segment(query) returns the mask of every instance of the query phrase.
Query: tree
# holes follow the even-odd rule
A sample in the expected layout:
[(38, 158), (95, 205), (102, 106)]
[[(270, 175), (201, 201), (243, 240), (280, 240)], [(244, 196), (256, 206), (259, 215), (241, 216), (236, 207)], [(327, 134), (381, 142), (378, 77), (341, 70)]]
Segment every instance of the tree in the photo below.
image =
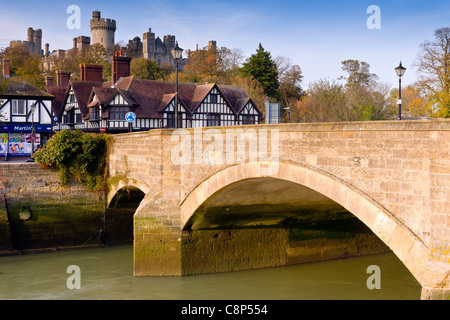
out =
[(297, 102), (291, 102), (291, 106), (296, 112), (291, 111), (291, 116), (295, 121), (295, 113), (298, 112), (298, 116), (301, 122), (319, 122), (342, 121), (346, 121), (350, 120), (349, 110), (347, 107), (347, 99), (343, 85), (336, 82), (323, 79), (310, 84), (306, 93), (302, 100), (297, 100)]
[(152, 60), (147, 59), (143, 58), (135, 58), (131, 60), (130, 67), (130, 74), (140, 79), (157, 80), (161, 79), (165, 80), (167, 76), (166, 72), (159, 67), (158, 63)]
[(23, 66), (30, 56), (28, 49), (23, 45), (16, 45), (18, 46), (8, 47), (6, 48), (1, 51), (0, 56), (2, 59), (2, 61), (7, 58), (10, 62), (10, 72), (12, 73), (16, 73), (17, 69), (21, 66)]
[(258, 81), (250, 77), (242, 77), (240, 74), (230, 79), (230, 84), (236, 86), (245, 90), (249, 95), (253, 101), (258, 107), (260, 109), (264, 117), (265, 111), (265, 94), (264, 90), (260, 85)]
[[(407, 117), (431, 117), (431, 110), (423, 98), (423, 94), (421, 91), (421, 87), (417, 82), (402, 89), (402, 113)], [(391, 90), (389, 99), (395, 104), (398, 97), (398, 88)]]
[(349, 59), (341, 62), (342, 64), (342, 70), (348, 72), (348, 77), (340, 77), (347, 80), (346, 85), (347, 88), (352, 88), (362, 86), (370, 86), (373, 82), (377, 80), (377, 76), (375, 74), (371, 74), (369, 70), (371, 66), (367, 62)]
[(103, 68), (103, 77), (111, 81), (111, 65), (106, 49), (100, 44), (95, 44), (86, 47), (82, 50), (78, 49), (73, 49), (66, 51), (65, 55), (61, 57), (52, 56), (50, 57), (52, 69), (53, 70), (49, 73), (54, 76), (57, 71), (67, 71), (71, 73), (71, 80), (80, 81), (80, 69), (79, 65), (83, 63), (101, 65)]
[(79, 56), (79, 64), (83, 63), (92, 64), (103, 65), (103, 77), (107, 79), (111, 79), (112, 75), (111, 74), (111, 64), (109, 60), (108, 52), (103, 45), (97, 43), (89, 46)]
[(220, 61), (219, 66), (225, 76), (227, 80), (239, 75), (239, 69), (242, 65), (244, 58), (244, 54), (242, 50), (237, 48), (229, 49), (222, 46), (220, 54)]
[(184, 70), (182, 76), (180, 73), (180, 78), (184, 81), (199, 83), (204, 82), (215, 82), (218, 76), (219, 72), (217, 65), (217, 49), (213, 47), (214, 48), (204, 48), (199, 50), (193, 51), (189, 51), (186, 65), (184, 66)]
[(30, 56), (25, 62), (25, 63), (16, 69), (16, 74), (33, 85), (40, 88), (40, 89), (45, 90), (45, 80), (41, 70), (41, 61), (42, 59), (38, 56)]
[(232, 78), (239, 74), (238, 70), (243, 59), (243, 52), (239, 49), (229, 49), (225, 47), (218, 48), (214, 47), (203, 47), (205, 48), (193, 51), (188, 51), (188, 58), (182, 74), (180, 74), (180, 78), (184, 81), (200, 83), (209, 82), (218, 82), (229, 85), (231, 77)]
[(450, 117), (450, 28), (440, 28), (435, 31), (434, 36), (434, 41), (426, 41), (421, 44), (419, 53), (416, 65), (418, 70), (421, 74), (421, 79), (419, 83), (424, 100), (429, 107), (434, 117), (441, 117), (446, 118)]
[(298, 100), (302, 97), (303, 91), (300, 85), (302, 81), (303, 77), (301, 69), (299, 65), (293, 65), (286, 71), (283, 74), (280, 78), (280, 85), (278, 91), (280, 95), (281, 101), (284, 106), (287, 106), (289, 100), (295, 99)]
[(348, 120), (353, 121), (365, 121), (384, 120), (392, 118), (395, 113), (395, 105), (389, 97), (390, 89), (389, 85), (378, 83), (374, 83), (370, 86), (354, 86), (351, 88), (347, 88), (345, 92), (349, 114)]
[(266, 51), (265, 50), (260, 43), (258, 48), (256, 54), (254, 54), (244, 62), (242, 67), (239, 69), (242, 76), (247, 77), (251, 77), (258, 81), (261, 86), (264, 90), (265, 94), (269, 97), (278, 98), (279, 96), (278, 89), (280, 84), (278, 78), (278, 74), (277, 67), (274, 61), (272, 60), (270, 52)]

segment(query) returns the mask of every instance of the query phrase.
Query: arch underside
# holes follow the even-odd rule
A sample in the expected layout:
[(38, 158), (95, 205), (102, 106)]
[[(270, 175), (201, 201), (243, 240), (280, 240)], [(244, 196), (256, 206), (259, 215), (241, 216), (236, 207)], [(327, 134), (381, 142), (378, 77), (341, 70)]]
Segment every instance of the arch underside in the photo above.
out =
[(120, 190), (136, 191), (138, 190), (145, 195), (149, 193), (150, 189), (148, 185), (142, 181), (139, 177), (135, 177), (134, 175), (129, 174), (125, 177), (119, 175), (113, 176), (110, 180), (111, 184), (110, 189), (107, 195), (106, 203), (106, 207), (110, 207), (114, 198)]
[[(271, 163), (256, 162), (237, 165), (227, 168), (211, 176), (195, 188), (181, 203), (181, 225), (187, 230), (215, 227), (225, 223), (228, 209), (233, 213), (242, 212), (244, 207), (254, 210), (256, 204), (264, 202), (277, 207), (273, 214), (265, 208), (265, 220), (278, 219), (278, 223), (290, 215), (288, 207), (300, 207), (307, 208), (306, 212), (322, 212), (327, 215), (341, 212), (347, 210), (361, 221), (392, 250), (419, 282), (421, 284), (427, 260), (426, 246), (417, 236), (380, 204), (357, 188), (334, 176), (322, 171), (303, 164), (295, 163), (279, 163), (275, 174), (267, 175), (263, 174)], [(239, 224), (251, 226), (252, 221), (247, 219), (242, 214)], [(282, 205), (286, 205), (286, 217), (278, 216), (283, 210)], [(206, 204), (211, 208), (225, 211), (218, 214), (218, 210), (203, 210)], [(238, 210), (233, 210), (233, 206), (239, 206)], [(246, 188), (252, 192), (243, 193)], [(203, 215), (198, 220), (199, 212)]]

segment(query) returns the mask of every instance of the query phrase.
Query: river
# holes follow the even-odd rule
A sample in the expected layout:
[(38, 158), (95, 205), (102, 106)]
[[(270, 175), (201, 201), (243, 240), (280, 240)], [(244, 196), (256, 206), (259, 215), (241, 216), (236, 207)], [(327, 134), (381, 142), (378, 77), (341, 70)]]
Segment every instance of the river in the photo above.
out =
[[(0, 257), (0, 299), (17, 300), (114, 300), (266, 300), (293, 300), (324, 299), (339, 300), (343, 299), (370, 300), (382, 299), (393, 300), (411, 300), (420, 299), (421, 286), (393, 253), (306, 264), (286, 267), (181, 277), (133, 277), (133, 252), (132, 245), (118, 245), (118, 246), (39, 253), (29, 253), (18, 256), (8, 256)], [(381, 289), (369, 290), (366, 283), (372, 273), (367, 273), (367, 268), (372, 265), (380, 266), (380, 278)], [(67, 280), (72, 274), (67, 272), (67, 268), (73, 264), (80, 268), (81, 289), (68, 289)]]

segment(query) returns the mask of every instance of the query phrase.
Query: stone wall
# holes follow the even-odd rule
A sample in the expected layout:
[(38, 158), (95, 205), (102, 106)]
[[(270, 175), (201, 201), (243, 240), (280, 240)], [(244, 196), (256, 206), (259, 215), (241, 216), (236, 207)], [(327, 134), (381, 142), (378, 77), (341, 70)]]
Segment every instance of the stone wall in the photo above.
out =
[(182, 248), (183, 275), (236, 271), (272, 267), (277, 267), (335, 259), (339, 259), (392, 252), (391, 250), (361, 222), (357, 218), (348, 216), (337, 221), (295, 221), (285, 228), (280, 227), (223, 229), (184, 231), (181, 238)]
[[(7, 214), (5, 198), (3, 193), (1, 193), (0, 196), (0, 252), (5, 250), (10, 252), (13, 248), (12, 243), (9, 223)], [(1, 170), (0, 173), (1, 175)]]
[[(0, 164), (0, 180), (1, 190), (6, 200), (7, 206), (7, 223), (0, 217), (0, 228), (10, 231), (10, 237), (13, 249), (20, 250), (42, 248), (101, 244), (99, 231), (104, 229), (104, 194), (89, 192), (84, 185), (74, 179), (70, 180), (68, 186), (61, 186), (59, 180), (59, 172), (55, 170), (43, 170), (39, 164), (29, 163), (6, 162)], [(11, 246), (6, 242), (0, 250), (10, 250)]]

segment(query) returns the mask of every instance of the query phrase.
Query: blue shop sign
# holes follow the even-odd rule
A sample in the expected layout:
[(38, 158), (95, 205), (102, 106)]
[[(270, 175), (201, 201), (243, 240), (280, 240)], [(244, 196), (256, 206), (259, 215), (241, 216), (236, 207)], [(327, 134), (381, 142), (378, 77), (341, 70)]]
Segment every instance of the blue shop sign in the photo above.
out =
[[(32, 125), (30, 124), (1, 124), (0, 127), (0, 132), (31, 132), (32, 130)], [(49, 125), (35, 124), (34, 129), (36, 133), (54, 133), (54, 126), (50, 124)]]

